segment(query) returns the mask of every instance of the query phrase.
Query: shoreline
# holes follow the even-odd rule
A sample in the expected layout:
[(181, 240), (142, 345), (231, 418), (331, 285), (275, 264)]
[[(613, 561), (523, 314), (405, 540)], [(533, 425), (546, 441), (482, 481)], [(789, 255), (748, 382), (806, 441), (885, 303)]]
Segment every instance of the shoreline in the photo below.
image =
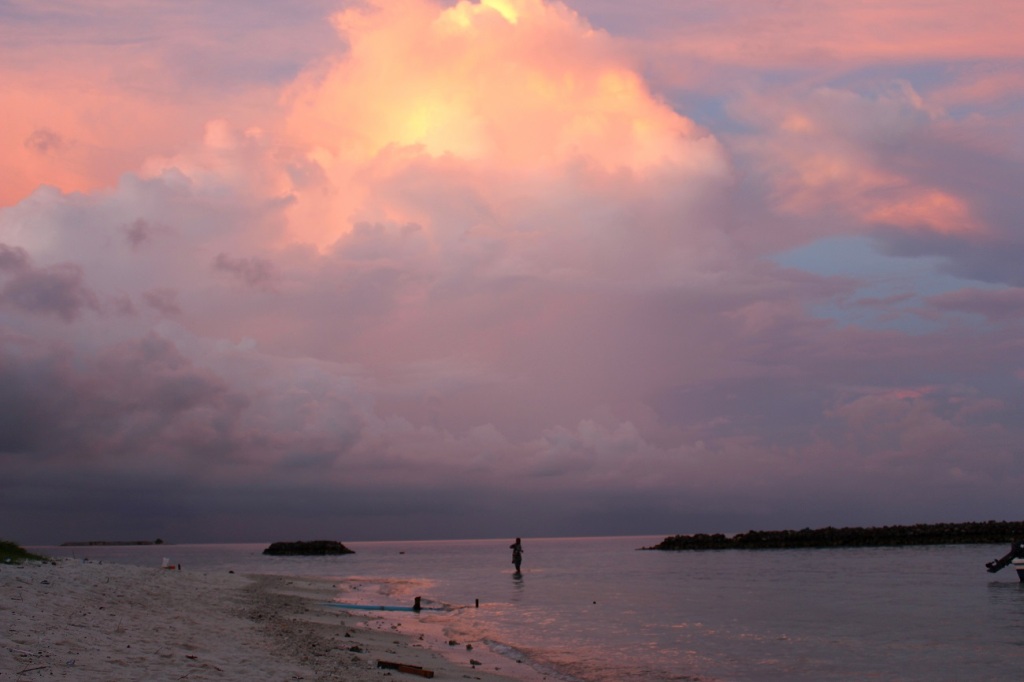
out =
[(98, 680), (351, 680), (359, 682), (424, 678), (416, 675), (376, 667), (379, 659), (433, 670), (434, 679), (491, 682), (548, 679), (531, 668), (504, 657), (480, 643), (470, 650), (449, 645), (442, 628), (413, 613), (357, 613), (324, 605), (337, 597), (338, 589), (329, 579), (275, 575), (240, 575), (225, 571), (183, 571), (72, 559), (0, 565), (0, 596), (6, 611), (0, 634), (0, 681), (41, 679)]

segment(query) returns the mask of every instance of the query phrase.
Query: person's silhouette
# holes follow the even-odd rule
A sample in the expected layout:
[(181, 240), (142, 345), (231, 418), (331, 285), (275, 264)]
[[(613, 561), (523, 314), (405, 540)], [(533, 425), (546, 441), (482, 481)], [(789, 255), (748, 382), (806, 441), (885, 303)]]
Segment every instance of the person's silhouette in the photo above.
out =
[(512, 545), (510, 545), (510, 549), (512, 549), (512, 562), (515, 567), (515, 571), (517, 574), (521, 572), (521, 566), (523, 549), (522, 548), (521, 540), (518, 536)]

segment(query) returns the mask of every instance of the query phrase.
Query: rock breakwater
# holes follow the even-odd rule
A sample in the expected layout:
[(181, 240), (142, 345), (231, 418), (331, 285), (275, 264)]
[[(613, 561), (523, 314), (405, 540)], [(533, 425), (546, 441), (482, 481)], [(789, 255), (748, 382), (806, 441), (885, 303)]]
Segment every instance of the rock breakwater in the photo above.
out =
[(338, 541), (317, 540), (317, 541), (275, 542), (264, 550), (262, 554), (269, 555), (281, 556), (296, 555), (310, 556), (351, 554), (355, 552)]
[(678, 551), (689, 550), (825, 548), (965, 544), (1001, 544), (1024, 538), (1024, 522), (988, 521), (980, 522), (924, 524), (875, 527), (829, 527), (814, 529), (771, 531), (750, 531), (736, 535), (712, 534), (677, 535), (668, 537), (656, 545), (641, 549)]

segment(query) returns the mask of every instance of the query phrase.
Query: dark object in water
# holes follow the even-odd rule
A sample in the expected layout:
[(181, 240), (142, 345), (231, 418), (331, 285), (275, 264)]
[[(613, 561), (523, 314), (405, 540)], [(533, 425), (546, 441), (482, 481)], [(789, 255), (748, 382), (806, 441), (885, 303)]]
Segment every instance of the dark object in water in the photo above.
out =
[[(1010, 550), (1004, 557), (986, 563), (986, 568), (991, 574), (999, 571), (1012, 563), (1014, 559), (1024, 558), (1024, 541), (1014, 540), (1011, 544)], [(1024, 582), (1024, 573), (1019, 567), (1017, 571), (1022, 582)]]
[(264, 555), (285, 556), (309, 556), (351, 554), (355, 552), (349, 549), (341, 543), (336, 541), (319, 540), (317, 541), (275, 542), (263, 551)]

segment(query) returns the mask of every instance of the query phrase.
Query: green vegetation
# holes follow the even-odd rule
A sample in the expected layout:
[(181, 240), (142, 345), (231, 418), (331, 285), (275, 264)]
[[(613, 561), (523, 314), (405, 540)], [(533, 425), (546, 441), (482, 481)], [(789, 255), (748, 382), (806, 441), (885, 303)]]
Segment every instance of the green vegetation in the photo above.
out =
[(961, 544), (990, 544), (1009, 543), (1017, 539), (1024, 539), (1024, 522), (982, 522), (923, 524), (903, 526), (832, 528), (774, 531), (751, 531), (730, 537), (723, 534), (678, 535), (666, 538), (656, 546), (643, 549), (671, 550), (774, 549), (811, 548), (868, 547)]
[(0, 540), (0, 563), (20, 563), (27, 560), (34, 560), (39, 561), (46, 560), (46, 557), (36, 555), (26, 551), (25, 549), (13, 542)]

